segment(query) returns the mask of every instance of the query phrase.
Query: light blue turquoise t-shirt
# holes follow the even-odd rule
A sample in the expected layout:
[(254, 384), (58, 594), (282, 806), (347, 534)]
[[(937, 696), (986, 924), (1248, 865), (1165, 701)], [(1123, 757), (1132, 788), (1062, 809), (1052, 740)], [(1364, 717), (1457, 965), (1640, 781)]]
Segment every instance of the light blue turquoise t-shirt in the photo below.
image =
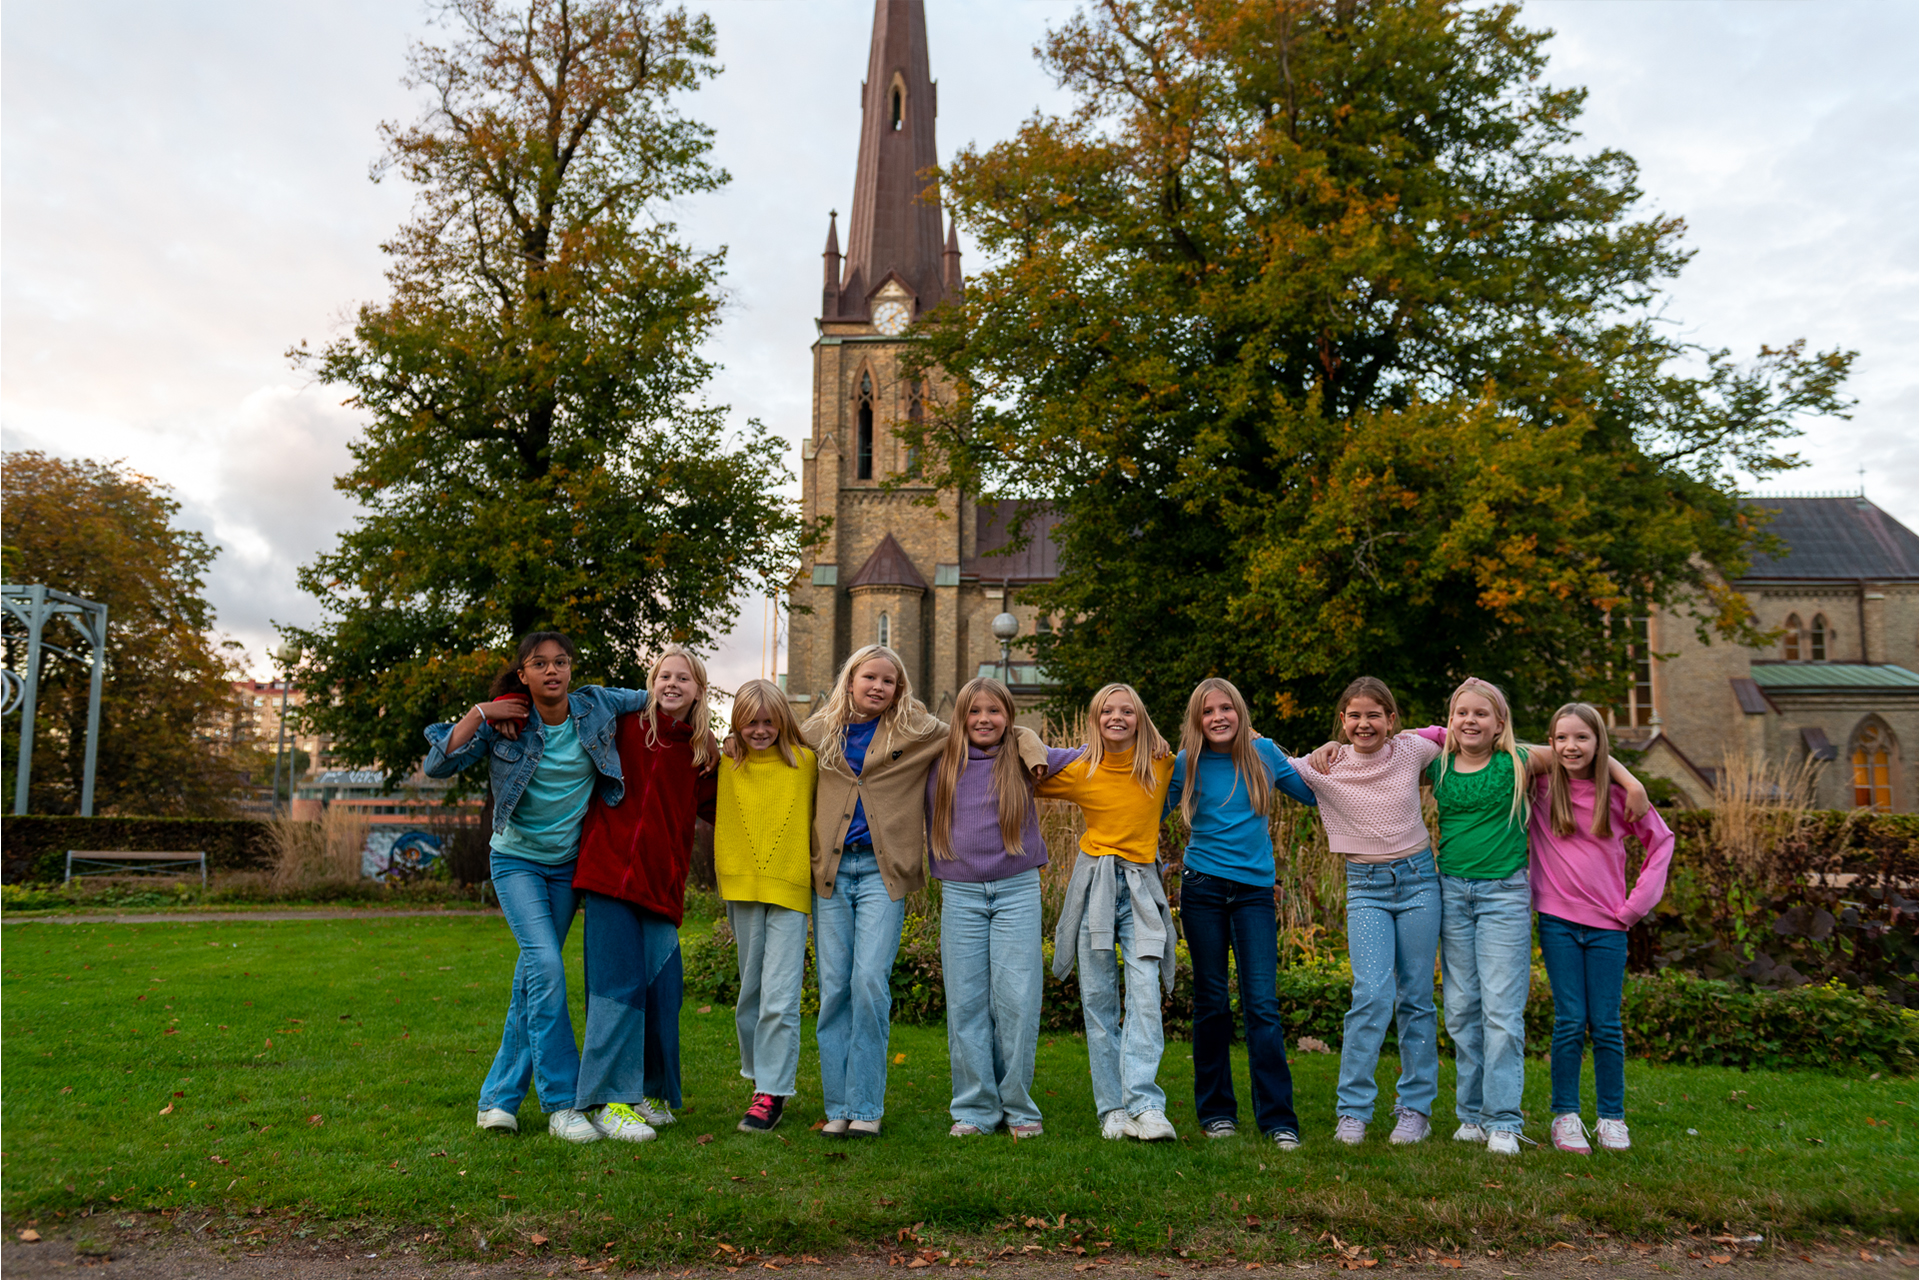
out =
[(578, 857), (583, 821), (596, 778), (596, 769), (580, 743), (572, 715), (559, 724), (543, 724), (544, 746), (541, 760), (513, 812), (506, 829), (493, 834), (490, 847), (496, 852), (554, 866)]

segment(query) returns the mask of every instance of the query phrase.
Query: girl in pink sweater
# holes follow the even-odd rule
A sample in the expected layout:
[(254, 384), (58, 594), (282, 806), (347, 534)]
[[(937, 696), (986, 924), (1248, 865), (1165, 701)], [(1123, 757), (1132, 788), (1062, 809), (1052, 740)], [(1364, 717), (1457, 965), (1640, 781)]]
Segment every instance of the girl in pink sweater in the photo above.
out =
[[(1662, 896), (1675, 838), (1655, 811), (1631, 817), (1624, 791), (1610, 782), (1608, 735), (1599, 713), (1590, 705), (1575, 702), (1558, 709), (1551, 723), (1551, 763), (1547, 776), (1536, 782), (1532, 807), (1530, 877), (1542, 956), (1552, 990), (1555, 1016), (1551, 1060), (1552, 1142), (1561, 1151), (1590, 1154), (1580, 1115), (1580, 1080), (1585, 1041), (1592, 1040), (1598, 1110), (1595, 1136), (1604, 1150), (1627, 1150), (1630, 1144), (1625, 1118), (1624, 1038), (1620, 1015), (1627, 950), (1626, 931), (1655, 907)], [(1646, 850), (1645, 862), (1630, 892), (1626, 884), (1624, 835), (1633, 834)]]

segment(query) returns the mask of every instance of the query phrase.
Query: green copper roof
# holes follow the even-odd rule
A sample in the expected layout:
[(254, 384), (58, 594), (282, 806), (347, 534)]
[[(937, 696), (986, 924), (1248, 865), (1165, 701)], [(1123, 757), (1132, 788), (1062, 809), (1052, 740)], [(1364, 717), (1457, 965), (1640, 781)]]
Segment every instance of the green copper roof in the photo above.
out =
[(1920, 675), (1901, 666), (1889, 664), (1869, 665), (1834, 663), (1754, 663), (1751, 669), (1752, 679), (1763, 688), (1770, 690), (1844, 690), (1859, 689), (1913, 691), (1920, 687)]

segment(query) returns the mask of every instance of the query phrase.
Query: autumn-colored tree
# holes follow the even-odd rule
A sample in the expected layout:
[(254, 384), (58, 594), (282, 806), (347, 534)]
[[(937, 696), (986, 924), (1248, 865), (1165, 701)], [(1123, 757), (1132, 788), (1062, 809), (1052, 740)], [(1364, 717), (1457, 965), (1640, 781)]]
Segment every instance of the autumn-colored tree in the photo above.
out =
[(669, 640), (703, 644), (723, 628), (740, 593), (790, 574), (799, 543), (799, 516), (782, 495), (782, 444), (754, 423), (730, 439), (723, 409), (699, 401), (712, 367), (697, 351), (716, 319), (722, 251), (696, 252), (661, 215), (673, 198), (717, 188), (727, 177), (709, 163), (710, 130), (678, 112), (683, 97), (716, 72), (712, 22), (651, 0), (450, 0), (437, 8), (446, 42), (413, 49), (408, 80), (430, 103), (421, 121), (384, 128), (388, 151), (376, 174), (398, 173), (418, 189), (417, 211), (386, 249), (392, 297), (361, 308), (351, 333), (296, 361), (326, 381), (346, 386), (370, 422), (339, 485), (367, 509), (339, 545), (302, 570), (301, 582), (327, 609), (320, 626), (286, 629), (308, 652), (297, 679), (310, 696), (304, 716), (346, 761), (404, 774), (423, 752), (422, 726), (473, 702), (517, 635), (543, 627), (568, 631), (583, 648), (584, 676), (637, 684), (648, 652)]
[[(254, 753), (235, 748), (226, 732), (234, 706), (231, 656), (213, 635), (214, 611), (203, 595), (204, 575), (218, 550), (197, 533), (174, 525), (180, 506), (167, 487), (118, 463), (56, 459), (36, 451), (7, 452), (0, 470), (0, 536), (8, 584), (40, 585), (107, 604), (109, 625), (96, 774), (95, 813), (153, 816), (223, 816), (246, 786)], [(91, 654), (86, 640), (61, 623), (45, 635), (69, 654), (47, 652), (40, 673), (29, 808), (34, 813), (77, 813), (83, 781)], [(19, 736), (18, 717), (9, 716), (5, 726), (4, 793), (11, 812)], [(8, 669), (24, 675), (25, 639), (9, 631), (5, 649)]]
[(1686, 343), (1660, 315), (1661, 291), (1686, 262), (1681, 220), (1641, 213), (1635, 164), (1617, 151), (1582, 152), (1575, 128), (1584, 93), (1546, 84), (1546, 34), (1522, 28), (1515, 5), (1473, 6), (1436, 0), (1098, 0), (1049, 36), (1039, 56), (1078, 101), (1070, 115), (1033, 118), (1007, 143), (962, 151), (942, 175), (944, 198), (990, 256), (963, 299), (928, 325), (919, 361), (946, 368), (959, 394), (916, 432), (942, 483), (1049, 500), (1063, 515), (1059, 579), (1024, 596), (1061, 620), (1031, 643), (1071, 708), (1107, 679), (1134, 680), (1164, 716), (1208, 673), (1239, 681), (1267, 731), (1318, 742), (1339, 688), (1362, 672), (1384, 677), (1427, 717), (1467, 673), (1507, 683), (1529, 725), (1572, 694), (1607, 701), (1624, 683), (1631, 618), (1668, 605), (1691, 609), (1710, 633), (1751, 640), (1750, 616), (1720, 582), (1741, 569), (1759, 536), (1734, 479), (1798, 465), (1785, 448), (1803, 414), (1837, 413), (1851, 354), (1780, 346), (1745, 364)]

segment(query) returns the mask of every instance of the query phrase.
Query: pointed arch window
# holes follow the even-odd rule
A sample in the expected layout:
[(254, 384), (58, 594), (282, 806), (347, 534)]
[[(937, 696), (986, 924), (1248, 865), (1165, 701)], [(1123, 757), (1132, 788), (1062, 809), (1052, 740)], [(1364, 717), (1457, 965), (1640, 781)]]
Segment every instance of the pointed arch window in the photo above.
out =
[(1784, 624), (1786, 631), (1783, 641), (1783, 656), (1786, 661), (1800, 661), (1802, 657), (1802, 624), (1798, 614), (1789, 614)]
[(1866, 808), (1888, 812), (1893, 806), (1892, 782), (1898, 755), (1897, 743), (1883, 722), (1870, 716), (1855, 730), (1850, 755), (1853, 772), (1853, 802), (1856, 808)]
[(908, 414), (912, 435), (907, 446), (906, 473), (910, 478), (919, 479), (922, 473), (920, 443), (918, 435), (924, 424), (922, 385), (916, 381), (910, 384)]
[(903, 128), (905, 109), (905, 85), (896, 73), (889, 92), (889, 118), (891, 131), (899, 131)]
[(1828, 624), (1824, 615), (1816, 615), (1813, 619), (1808, 632), (1808, 657), (1811, 662), (1824, 662), (1828, 660)]
[(869, 374), (863, 371), (860, 377), (857, 411), (856, 456), (856, 478), (863, 480), (873, 479), (874, 441), (873, 387)]
[(876, 643), (883, 647), (892, 647), (891, 621), (889, 613), (883, 611), (878, 615), (876, 633)]

